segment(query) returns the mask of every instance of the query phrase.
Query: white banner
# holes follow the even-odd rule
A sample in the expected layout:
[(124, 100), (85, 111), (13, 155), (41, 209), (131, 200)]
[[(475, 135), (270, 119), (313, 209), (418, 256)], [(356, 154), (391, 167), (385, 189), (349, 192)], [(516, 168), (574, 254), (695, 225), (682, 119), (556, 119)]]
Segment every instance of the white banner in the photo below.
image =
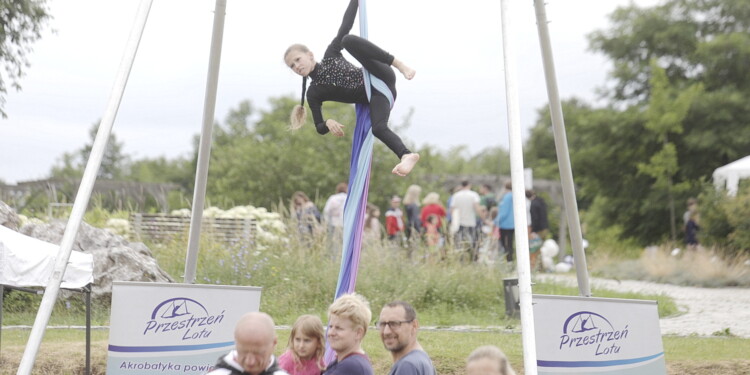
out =
[(203, 374), (211, 369), (219, 357), (234, 348), (233, 336), (235, 324), (243, 314), (253, 311), (259, 311), (261, 288), (254, 287), (132, 282), (114, 282), (113, 286), (107, 368), (107, 375), (161, 374)]
[(656, 301), (650, 301), (584, 297), (532, 295), (534, 314), (538, 374), (551, 374), (666, 375), (666, 369)]

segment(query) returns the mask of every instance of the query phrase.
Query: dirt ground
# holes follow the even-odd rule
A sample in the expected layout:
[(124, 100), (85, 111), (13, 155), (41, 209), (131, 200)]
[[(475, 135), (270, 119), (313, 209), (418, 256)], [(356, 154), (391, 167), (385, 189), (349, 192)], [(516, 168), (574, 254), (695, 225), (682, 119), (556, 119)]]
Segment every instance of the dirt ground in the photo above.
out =
[(727, 361), (707, 363), (699, 363), (694, 361), (688, 362), (667, 362), (667, 371), (669, 375), (750, 375), (750, 360), (745, 360), (743, 361)]

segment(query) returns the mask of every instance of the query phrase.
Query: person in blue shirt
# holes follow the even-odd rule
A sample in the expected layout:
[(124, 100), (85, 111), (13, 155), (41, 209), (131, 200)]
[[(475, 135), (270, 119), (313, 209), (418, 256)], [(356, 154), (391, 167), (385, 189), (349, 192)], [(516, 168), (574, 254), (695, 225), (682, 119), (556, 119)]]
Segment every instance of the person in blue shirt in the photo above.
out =
[(513, 248), (514, 234), (514, 219), (512, 193), (512, 185), (509, 180), (505, 185), (506, 192), (503, 196), (499, 205), (498, 214), (494, 221), (496, 227), (500, 228), (500, 234), (499, 249), (500, 253), (505, 252), (507, 262), (509, 263), (513, 261), (514, 252)]

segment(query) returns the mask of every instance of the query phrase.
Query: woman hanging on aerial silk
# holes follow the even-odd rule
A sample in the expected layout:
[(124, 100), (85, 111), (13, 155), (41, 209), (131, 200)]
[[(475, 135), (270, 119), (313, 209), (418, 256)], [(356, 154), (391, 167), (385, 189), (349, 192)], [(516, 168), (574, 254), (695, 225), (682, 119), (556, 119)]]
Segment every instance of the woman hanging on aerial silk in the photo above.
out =
[(356, 67), (344, 58), (341, 52), (344, 48), (355, 58), (373, 75), (380, 79), (387, 85), (395, 100), (396, 94), (396, 78), (391, 66), (397, 68), (408, 81), (413, 78), (416, 72), (401, 61), (367, 40), (354, 35), (348, 34), (353, 25), (358, 6), (358, 0), (350, 0), (338, 33), (326, 50), (322, 61), (316, 62), (312, 53), (305, 45), (295, 44), (289, 47), (284, 55), (284, 61), (294, 72), (303, 77), (303, 85), (301, 105), (295, 106), (291, 118), (291, 129), (298, 129), (303, 125), (307, 115), (304, 106), (307, 77), (311, 80), (310, 86), (307, 90), (307, 98), (318, 133), (323, 134), (330, 132), (336, 136), (343, 136), (344, 125), (332, 119), (323, 120), (322, 104), (325, 100), (347, 103), (369, 103), (370, 109), (373, 135), (379, 139), (397, 155), (400, 161), (393, 169), (392, 173), (405, 177), (419, 160), (419, 154), (409, 151), (400, 138), (387, 127), (391, 106), (387, 95), (374, 89), (368, 102), (362, 69)]

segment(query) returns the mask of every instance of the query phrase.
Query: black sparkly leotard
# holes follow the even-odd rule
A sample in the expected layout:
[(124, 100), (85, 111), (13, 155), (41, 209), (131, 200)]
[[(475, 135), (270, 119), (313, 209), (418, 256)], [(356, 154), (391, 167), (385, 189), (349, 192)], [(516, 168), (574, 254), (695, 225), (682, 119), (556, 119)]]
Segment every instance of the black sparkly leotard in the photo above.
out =
[(368, 101), (365, 89), (362, 69), (355, 66), (346, 60), (341, 52), (344, 48), (354, 57), (371, 73), (385, 82), (393, 94), (395, 100), (396, 94), (395, 84), (396, 78), (391, 66), (394, 57), (377, 46), (363, 38), (348, 34), (353, 25), (358, 6), (358, 0), (351, 0), (345, 14), (338, 33), (328, 47), (323, 58), (309, 75), (311, 82), (307, 94), (307, 100), (311, 110), (317, 131), (321, 134), (326, 134), (329, 130), (326, 125), (322, 113), (322, 102), (329, 101), (370, 104), (373, 135), (386, 144), (399, 158), (410, 152), (399, 137), (389, 129), (387, 125), (390, 113), (390, 102), (384, 95), (376, 90), (372, 90), (371, 99)]

